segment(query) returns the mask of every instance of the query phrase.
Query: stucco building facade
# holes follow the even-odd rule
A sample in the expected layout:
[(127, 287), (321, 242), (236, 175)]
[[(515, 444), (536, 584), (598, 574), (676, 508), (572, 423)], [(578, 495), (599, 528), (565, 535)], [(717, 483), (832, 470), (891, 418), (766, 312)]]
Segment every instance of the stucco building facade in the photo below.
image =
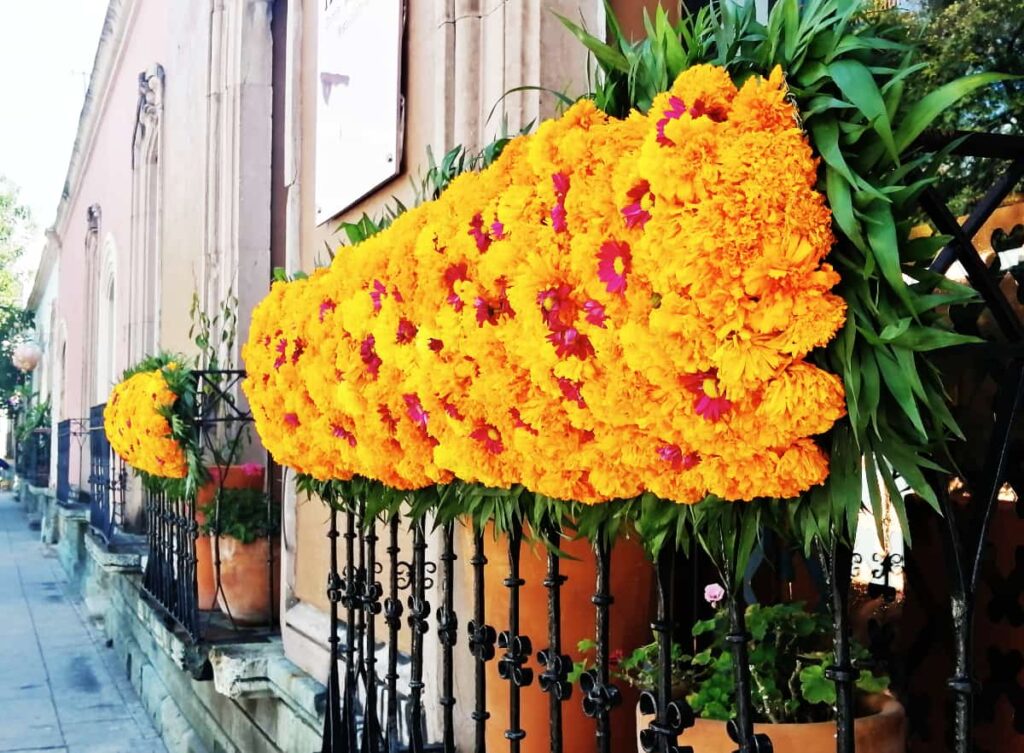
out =
[[(230, 295), (238, 296), (239, 329), (230, 362), (238, 363), (249, 313), (269, 288), (272, 268), (307, 272), (328, 261), (327, 250), (341, 244), (340, 222), (378, 214), (396, 197), (407, 205), (414, 203), (413, 180), (427, 169), (429, 150), (438, 157), (457, 144), (473, 152), (503, 133), (515, 133), (556, 112), (560, 101), (551, 91), (577, 96), (588, 88), (587, 56), (556, 13), (598, 30), (605, 22), (602, 0), (332, 0), (344, 19), (324, 22), (330, 1), (292, 0), (111, 0), (62, 196), (30, 300), (39, 322), (45, 361), (36, 376), (41, 394), (51, 396), (54, 422), (88, 419), (92, 407), (102, 405), (123, 370), (158, 350), (195, 354), (189, 333), (193, 294), (210, 314)], [(291, 476), (278, 472), (271, 479), (283, 502), (280, 635), (204, 646), (181, 641), (133, 584), (139, 561), (106, 550), (90, 537), (86, 523), (67, 512), (57, 530), (63, 559), (77, 576), (173, 750), (311, 751), (322, 723), (318, 702), (329, 669), (326, 511), (320, 503), (297, 494)], [(388, 137), (364, 149), (350, 136), (362, 113), (359, 107), (335, 122), (325, 110), (334, 86), (337, 98), (360, 84), (373, 88), (372, 127)], [(367, 57), (349, 71), (333, 72), (324, 40), (372, 17), (371, 33), (359, 41)], [(617, 0), (612, 5), (628, 30), (642, 29), (642, 10), (658, 5), (654, 0)], [(142, 491), (133, 486), (125, 496), (124, 529), (142, 533), (145, 521)], [(71, 454), (70, 483), (87, 484), (88, 450)], [(456, 662), (460, 686), (469, 688), (469, 655)], [(360, 158), (381, 157), (362, 175), (344, 160)], [(427, 708), (428, 735), (436, 735), (440, 708)]]

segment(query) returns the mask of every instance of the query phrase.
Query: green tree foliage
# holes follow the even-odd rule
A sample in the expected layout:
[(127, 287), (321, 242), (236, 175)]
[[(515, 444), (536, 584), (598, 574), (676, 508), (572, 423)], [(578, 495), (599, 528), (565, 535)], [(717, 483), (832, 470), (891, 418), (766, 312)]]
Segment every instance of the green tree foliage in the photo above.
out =
[(0, 303), (0, 410), (5, 410), (10, 414), (13, 410), (12, 399), (16, 393), (22, 392), (22, 387), (26, 380), (24, 375), (13, 366), (12, 357), (14, 349), (23, 337), (24, 333), (32, 328), (34, 321), (32, 312), (11, 304)]
[[(936, 0), (919, 13), (900, 14), (899, 18), (919, 44), (920, 58), (928, 65), (906, 81), (908, 93), (914, 100), (959, 77), (982, 72), (996, 72), (1024, 76), (1024, 3), (1017, 0), (958, 0), (949, 3)], [(1024, 79), (1006, 79), (994, 86), (983, 88), (945, 110), (933, 125), (939, 128), (984, 131), (1020, 134), (1024, 125)], [(940, 172), (940, 181), (937, 187), (954, 205), (957, 210), (963, 211), (991, 185), (1004, 167), (999, 161), (961, 158), (950, 160)]]
[(9, 305), (17, 302), (21, 293), (21, 283), (15, 271), (15, 266), (23, 254), (25, 237), (31, 228), (31, 218), (28, 209), (19, 203), (17, 189), (8, 181), (0, 176), (0, 304)]

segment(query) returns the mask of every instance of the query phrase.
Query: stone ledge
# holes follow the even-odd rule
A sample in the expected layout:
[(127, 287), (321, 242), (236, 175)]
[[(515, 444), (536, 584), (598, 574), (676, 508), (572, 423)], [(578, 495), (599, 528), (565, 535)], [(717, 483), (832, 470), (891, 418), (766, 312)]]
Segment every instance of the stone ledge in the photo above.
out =
[(61, 505), (57, 505), (57, 515), (65, 520), (88, 521), (90, 512), (88, 507), (76, 507)]
[(112, 545), (107, 545), (91, 531), (87, 531), (85, 535), (85, 544), (86, 550), (96, 564), (109, 572), (138, 572), (142, 570), (143, 559), (146, 553), (147, 541), (146, 537), (117, 534)]
[(270, 643), (260, 644), (246, 643), (219, 645), (210, 648), (208, 656), (212, 668), (214, 686), (218, 693), (233, 699), (246, 699), (274, 697), (285, 703), (297, 714), (305, 718), (309, 724), (316, 726), (319, 722), (318, 715), (324, 703), (325, 687), (286, 658), (280, 639), (273, 639)]

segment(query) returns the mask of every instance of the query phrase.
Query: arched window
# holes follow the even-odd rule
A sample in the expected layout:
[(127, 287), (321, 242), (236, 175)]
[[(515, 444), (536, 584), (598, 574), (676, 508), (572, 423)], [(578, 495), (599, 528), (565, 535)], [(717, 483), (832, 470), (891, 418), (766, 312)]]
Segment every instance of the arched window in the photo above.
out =
[(97, 325), (97, 346), (95, 352), (95, 390), (90, 404), (98, 404), (104, 402), (117, 376), (116, 364), (117, 360), (117, 340), (116, 333), (117, 311), (116, 280), (115, 274), (117, 258), (116, 246), (113, 237), (108, 235), (104, 242), (103, 255), (97, 299), (98, 312)]

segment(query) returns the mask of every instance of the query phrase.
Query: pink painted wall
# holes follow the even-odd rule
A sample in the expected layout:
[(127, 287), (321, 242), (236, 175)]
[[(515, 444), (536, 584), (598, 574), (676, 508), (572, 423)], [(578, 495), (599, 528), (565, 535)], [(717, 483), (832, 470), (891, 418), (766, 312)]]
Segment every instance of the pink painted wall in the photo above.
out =
[[(83, 396), (83, 380), (95, 367), (95, 353), (85, 352), (87, 305), (86, 253), (87, 209), (96, 203), (101, 207), (102, 215), (99, 230), (97, 256), (101, 266), (105, 244), (110, 237), (116, 247), (116, 301), (114, 357), (115, 374), (126, 368), (127, 318), (129, 256), (131, 252), (132, 164), (132, 143), (138, 103), (138, 74), (154, 63), (162, 62), (168, 49), (167, 10), (165, 2), (135, 2), (134, 18), (129, 20), (123, 47), (115, 61), (105, 96), (94, 103), (98, 117), (92, 139), (79, 145), (81, 166), (61, 222), (56, 229), (61, 240), (57, 310), (58, 331), (66, 332), (66, 359), (64, 371), (64, 399), (58, 419), (86, 417), (95, 395)], [(72, 484), (80, 477), (85, 484), (86, 475), (71, 467)], [(72, 453), (72, 466), (78, 466), (78, 453)], [(55, 392), (61, 389), (60, 384), (53, 384)], [(115, 39), (103, 42), (109, 46)]]

